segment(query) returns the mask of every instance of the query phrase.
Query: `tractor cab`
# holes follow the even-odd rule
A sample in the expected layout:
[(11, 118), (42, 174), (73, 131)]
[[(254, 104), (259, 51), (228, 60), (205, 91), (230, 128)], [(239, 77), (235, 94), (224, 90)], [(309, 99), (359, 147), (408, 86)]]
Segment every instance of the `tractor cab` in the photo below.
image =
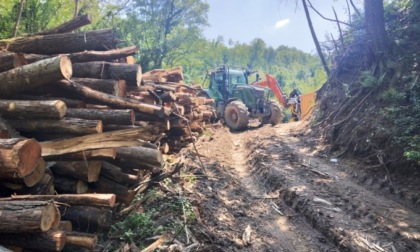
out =
[(208, 92), (211, 97), (218, 101), (222, 100), (225, 101), (232, 97), (232, 91), (240, 85), (248, 85), (248, 79), (249, 71), (236, 69), (227, 66), (223, 66), (214, 70), (210, 72), (209, 79), (210, 80)]

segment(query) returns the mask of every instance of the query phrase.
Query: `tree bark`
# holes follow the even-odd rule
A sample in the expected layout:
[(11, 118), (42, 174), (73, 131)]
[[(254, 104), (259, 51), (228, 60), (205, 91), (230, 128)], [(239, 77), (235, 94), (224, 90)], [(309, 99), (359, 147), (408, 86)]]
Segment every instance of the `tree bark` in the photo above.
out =
[[(114, 109), (108, 110), (86, 109), (67, 109), (66, 117), (78, 118), (82, 119), (95, 120), (101, 120), (103, 124), (112, 124), (129, 125), (133, 125), (135, 121), (135, 115), (132, 109), (121, 110), (123, 109), (118, 110)], [(0, 105), (1, 107), (1, 102)]]
[(0, 74), (0, 79), (2, 82), (0, 85), (0, 97), (7, 97), (14, 94), (32, 89), (53, 82), (63, 79), (70, 78), (72, 75), (72, 66), (70, 61), (67, 56), (58, 56), (56, 57), (40, 61), (20, 67), (1, 73)]
[(97, 50), (102, 51), (112, 49), (116, 47), (116, 41), (112, 29), (104, 29), (102, 30), (98, 30), (87, 32), (40, 35), (28, 37), (19, 37), (11, 39), (0, 40), (0, 48), (6, 49), (11, 52), (43, 54), (51, 55), (52, 54), (61, 54), (79, 52), (87, 50)]
[(58, 193), (65, 194), (83, 194), (87, 192), (88, 191), (88, 187), (87, 183), (82, 180), (77, 179), (65, 176), (66, 175), (60, 175), (56, 173), (54, 173), (54, 187)]
[(0, 198), (0, 202), (3, 201), (48, 201), (52, 200), (56, 202), (67, 204), (73, 206), (79, 205), (84, 206), (111, 207), (115, 207), (115, 194), (62, 194), (58, 195), (13, 195), (7, 198)]
[(116, 149), (117, 153), (117, 159), (120, 158), (120, 159), (129, 160), (137, 163), (161, 167), (163, 163), (163, 158), (162, 154), (159, 150), (155, 149), (148, 148), (142, 147), (121, 147)]
[(132, 190), (129, 190), (127, 187), (120, 184), (112, 180), (106, 178), (102, 176), (100, 176), (98, 180), (90, 185), (89, 192), (94, 193), (111, 193), (116, 195), (116, 197), (117, 201), (121, 202), (127, 205), (129, 205), (134, 198), (136, 193)]
[(105, 148), (123, 147), (130, 146), (137, 146), (141, 145), (141, 142), (135, 140), (138, 139), (142, 139), (142, 132), (147, 132), (150, 128), (144, 127), (145, 128), (135, 129), (123, 130), (107, 132), (100, 134), (95, 134), (79, 137), (57, 141), (49, 141), (40, 143), (42, 150), (42, 156), (51, 156), (72, 153), (81, 151)]
[(96, 62), (76, 63), (73, 64), (74, 77), (88, 78), (105, 79), (113, 79), (118, 80), (122, 79), (125, 80), (128, 86), (141, 86), (142, 74), (141, 66), (136, 64), (118, 63), (113, 63), (102, 61), (94, 61)]
[(72, 63), (78, 63), (96, 61), (109, 61), (116, 60), (122, 58), (123, 58), (136, 54), (138, 51), (136, 46), (129, 46), (131, 47), (127, 47), (116, 49), (105, 51), (88, 51), (73, 53), (69, 54), (69, 58), (71, 59)]
[(126, 91), (126, 84), (125, 80), (102, 79), (101, 79), (79, 78), (73, 78), (70, 80), (78, 84), (91, 88), (91, 89), (105, 93), (119, 97), (125, 97)]
[(25, 0), (20, 0), (19, 10), (18, 11), (15, 24), (13, 31), (12, 37), (16, 37), (22, 14)]
[(373, 62), (375, 56), (380, 56), (384, 54), (387, 50), (388, 44), (388, 37), (385, 29), (384, 12), (384, 7), (383, 0), (364, 0), (365, 18), (365, 23), (368, 40), (373, 55), (368, 56), (370, 57), (369, 62)]
[(86, 106), (86, 102), (84, 101), (59, 97), (61, 98), (52, 97), (48, 97), (33, 95), (18, 94), (11, 97), (14, 99), (20, 100), (37, 101), (50, 101), (48, 102), (59, 100), (65, 103), (66, 107), (69, 108), (85, 108)]
[(0, 201), (0, 215), (4, 217), (0, 223), (0, 233), (8, 233), (31, 232), (40, 232), (49, 230), (56, 222), (58, 225), (57, 218), (57, 212), (58, 210), (53, 203), (42, 201), (15, 201), (11, 202), (7, 201)]
[(139, 180), (138, 176), (130, 174), (123, 173), (121, 168), (112, 164), (107, 162), (103, 162), (101, 172), (101, 176), (103, 176), (109, 179), (119, 183), (119, 184), (131, 186), (138, 182), (139, 182)]
[(101, 170), (102, 162), (103, 161), (96, 160), (92, 161), (59, 161), (54, 164), (50, 169), (55, 173), (61, 174), (82, 180), (88, 182), (92, 182), (97, 181), (99, 175)]
[(70, 90), (78, 93), (85, 98), (93, 100), (113, 107), (125, 109), (133, 109), (139, 112), (154, 116), (163, 118), (171, 114), (171, 109), (169, 108), (140, 103), (137, 101), (129, 99), (125, 99), (99, 92), (92, 89), (70, 81), (64, 80), (57, 82), (58, 86), (59, 85)]
[(67, 220), (72, 222), (74, 232), (75, 231), (93, 233), (108, 226), (111, 222), (108, 210), (102, 208), (98, 208), (89, 206), (73, 206), (65, 208), (60, 209), (63, 214), (62, 217), (63, 220)]
[(66, 236), (64, 231), (58, 230), (49, 230), (48, 232), (36, 233), (30, 233), (8, 234), (4, 234), (0, 235), (0, 243), (6, 245), (11, 245), (19, 247), (26, 249), (30, 249), (40, 251), (61, 251), (65, 244)]
[(302, 0), (302, 2), (307, 20), (309, 28), (317, 50), (319, 56), (325, 71), (328, 77), (330, 75), (330, 71), (324, 56), (315, 32), (311, 19), (307, 5), (306, 0)]
[(33, 101), (11, 100), (0, 100), (0, 113), (3, 118), (28, 119), (35, 119), (39, 118), (46, 119), (61, 119), (66, 113), (67, 108), (65, 103), (61, 100), (41, 101)]
[(27, 64), (27, 62), (23, 54), (13, 53), (5, 51), (0, 51), (0, 72), (2, 72), (10, 70), (17, 67), (20, 67)]
[(178, 66), (170, 69), (155, 69), (148, 72), (144, 73), (144, 81), (147, 82), (173, 82), (178, 83), (184, 79), (183, 76), (182, 67)]
[(0, 178), (12, 178), (16, 177), (22, 178), (32, 173), (35, 169), (41, 157), (41, 147), (38, 142), (30, 139), (15, 138), (11, 139), (0, 139)]
[(64, 134), (85, 135), (89, 134), (102, 133), (103, 126), (101, 121), (97, 120), (89, 120), (74, 118), (63, 118), (60, 120), (43, 120), (39, 119), (35, 120), (25, 120), (24, 125), (21, 120), (8, 120), (11, 126), (15, 128), (18, 132), (38, 132), (57, 133)]
[(31, 35), (29, 36), (42, 35), (46, 35), (57, 34), (68, 33), (73, 31), (79, 28), (92, 23), (92, 18), (90, 14), (87, 14), (77, 17), (54, 28), (45, 31), (39, 32)]

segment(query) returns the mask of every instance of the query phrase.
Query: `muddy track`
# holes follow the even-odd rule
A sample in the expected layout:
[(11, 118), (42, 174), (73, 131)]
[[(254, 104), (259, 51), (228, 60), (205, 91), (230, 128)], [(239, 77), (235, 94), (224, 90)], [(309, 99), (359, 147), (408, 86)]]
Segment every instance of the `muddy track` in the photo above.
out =
[[(420, 216), (402, 205), (382, 195), (367, 189), (356, 183), (350, 175), (352, 168), (339, 162), (334, 164), (328, 159), (318, 157), (306, 147), (300, 139), (293, 136), (287, 127), (282, 126), (278, 127), (264, 126), (264, 127), (233, 134), (223, 127), (197, 144), (206, 168), (208, 177), (197, 182), (194, 190), (196, 197), (195, 205), (199, 211), (199, 223), (193, 228), (203, 246), (201, 251), (362, 251), (420, 251)], [(251, 244), (244, 244), (242, 236), (247, 226), (251, 227)], [(193, 158), (190, 163), (198, 163)]]

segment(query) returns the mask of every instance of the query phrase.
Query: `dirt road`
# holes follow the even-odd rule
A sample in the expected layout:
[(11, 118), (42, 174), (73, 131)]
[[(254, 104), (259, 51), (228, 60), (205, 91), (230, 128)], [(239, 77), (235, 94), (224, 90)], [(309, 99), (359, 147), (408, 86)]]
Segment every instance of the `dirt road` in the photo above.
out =
[[(211, 131), (196, 144), (207, 173), (185, 188), (199, 216), (197, 223), (191, 227), (198, 241), (202, 244), (198, 251), (420, 251), (420, 211), (414, 205), (399, 203), (390, 195), (376, 191), (361, 183), (354, 168), (355, 163), (351, 161), (332, 159), (316, 149), (316, 140), (305, 137), (298, 129), (303, 126), (296, 124), (283, 124), (275, 127), (265, 126), (234, 134), (224, 127)], [(200, 171), (199, 159), (192, 151), (187, 161), (190, 171)]]

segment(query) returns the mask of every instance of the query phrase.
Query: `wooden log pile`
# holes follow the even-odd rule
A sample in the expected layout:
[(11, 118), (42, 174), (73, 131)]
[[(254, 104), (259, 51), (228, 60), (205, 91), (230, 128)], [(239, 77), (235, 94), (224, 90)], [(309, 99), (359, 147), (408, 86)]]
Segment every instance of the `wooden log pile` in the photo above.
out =
[(71, 32), (91, 22), (90, 16), (82, 16), (43, 33), (4, 40), (0, 40), (0, 217), (0, 246), (22, 248), (26, 250), (49, 251), (59, 251), (67, 246), (93, 249), (98, 239), (95, 232), (109, 228), (113, 212), (125, 205), (129, 205), (139, 190), (141, 182), (161, 173), (164, 163), (162, 153), (176, 152), (194, 142), (203, 132), (204, 125), (211, 122), (214, 113), (211, 106), (212, 100), (199, 97), (200, 88), (184, 84), (182, 69), (178, 67), (170, 69), (157, 69), (143, 74), (140, 65), (127, 63), (127, 57), (137, 53), (136, 47), (117, 48), (117, 42), (111, 29), (82, 32)]

